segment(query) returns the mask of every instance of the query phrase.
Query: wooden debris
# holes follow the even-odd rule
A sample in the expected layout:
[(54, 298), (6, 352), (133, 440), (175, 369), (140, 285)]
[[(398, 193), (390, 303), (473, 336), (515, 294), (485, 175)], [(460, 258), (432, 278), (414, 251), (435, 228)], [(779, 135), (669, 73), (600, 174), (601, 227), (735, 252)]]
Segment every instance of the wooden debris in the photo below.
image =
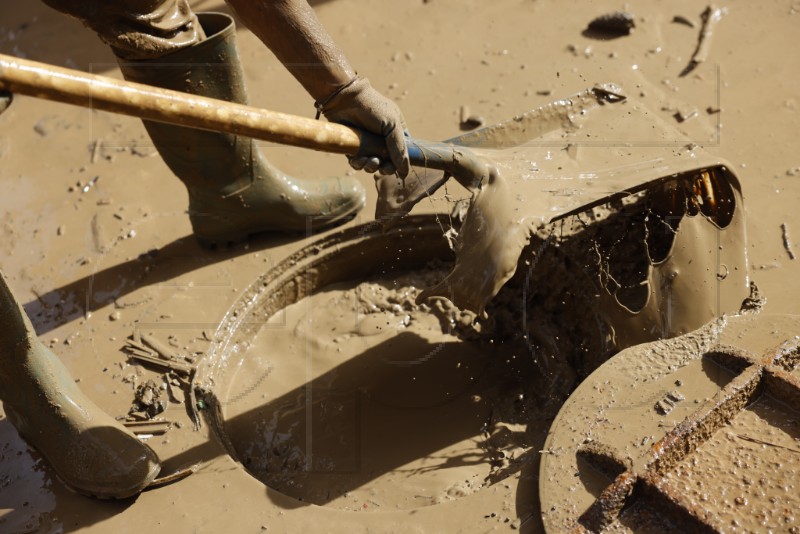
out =
[(163, 420), (149, 420), (145, 421), (141, 420), (137, 420), (131, 421), (127, 420), (122, 422), (123, 426), (131, 430), (135, 434), (163, 435), (172, 428), (173, 424), (171, 421)]
[(140, 336), (143, 343), (148, 347), (154, 350), (161, 357), (167, 360), (177, 360), (179, 359), (176, 353), (169, 347), (158, 340), (155, 337), (141, 332)]
[(163, 370), (169, 370), (183, 376), (189, 376), (194, 368), (187, 364), (174, 360), (168, 360), (146, 355), (138, 351), (132, 351), (128, 348), (128, 353), (130, 357), (138, 361), (151, 364)]
[(147, 486), (146, 490), (160, 487), (183, 479), (195, 473), (200, 468), (199, 463), (178, 471), (169, 475), (163, 476), (155, 479)]
[(682, 24), (687, 26), (691, 28), (694, 28), (695, 26), (694, 22), (693, 22), (687, 18), (681, 15), (675, 15), (672, 20), (673, 23)]
[(782, 223), (781, 225), (783, 245), (790, 259), (790, 260), (794, 260), (796, 256), (795, 255), (792, 248), (791, 241), (789, 236), (788, 227), (786, 223)]
[(93, 164), (97, 162), (101, 150), (102, 144), (102, 139), (98, 139), (93, 142), (90, 162)]
[(702, 23), (699, 34), (696, 48), (688, 64), (680, 74), (681, 77), (685, 76), (691, 72), (701, 63), (707, 59), (711, 44), (711, 39), (714, 30), (717, 24), (726, 12), (725, 8), (718, 8), (710, 4), (701, 15)]

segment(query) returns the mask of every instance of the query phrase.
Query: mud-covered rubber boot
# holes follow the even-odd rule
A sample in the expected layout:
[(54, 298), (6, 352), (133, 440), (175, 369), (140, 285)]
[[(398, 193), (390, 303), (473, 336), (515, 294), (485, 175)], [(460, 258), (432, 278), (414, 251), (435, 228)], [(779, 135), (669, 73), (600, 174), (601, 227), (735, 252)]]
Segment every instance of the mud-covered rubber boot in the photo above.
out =
[[(344, 222), (356, 214), (365, 204), (365, 191), (358, 181), (350, 177), (305, 180), (289, 177), (268, 163), (252, 139), (238, 136), (144, 121), (145, 126), (159, 153), (172, 171), (187, 187), (189, 194), (189, 214), (195, 235), (201, 243), (210, 245), (241, 241), (251, 234), (267, 231), (314, 231)], [(243, 74), (237, 53), (233, 20), (227, 15), (216, 13), (199, 13), (198, 18), (208, 37), (203, 41), (157, 59), (134, 61), (119, 60), (121, 70), (126, 80), (244, 104), (248, 103)]]
[(79, 493), (100, 498), (128, 498), (140, 492), (160, 473), (160, 462), (155, 452), (102, 410), (80, 391), (66, 368), (56, 356), (39, 341), (29, 320), (14, 298), (0, 271), (0, 395), (7, 417), (25, 440), (42, 454), (65, 484)]

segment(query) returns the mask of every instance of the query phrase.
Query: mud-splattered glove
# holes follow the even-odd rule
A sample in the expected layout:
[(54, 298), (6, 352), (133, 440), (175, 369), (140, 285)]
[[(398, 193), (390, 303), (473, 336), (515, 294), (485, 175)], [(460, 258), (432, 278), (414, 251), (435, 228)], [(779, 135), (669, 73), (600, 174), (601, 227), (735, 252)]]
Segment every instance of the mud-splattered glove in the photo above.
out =
[(13, 97), (12, 93), (4, 89), (0, 89), (0, 115), (10, 106)]
[(370, 172), (378, 171), (382, 174), (395, 174), (405, 178), (409, 171), (409, 161), (405, 138), (405, 120), (397, 105), (372, 87), (366, 78), (357, 77), (327, 98), (316, 103), (317, 109), (322, 112), (329, 121), (356, 127), (380, 136), (384, 138), (389, 159), (382, 161), (377, 157), (361, 156), (349, 157), (350, 164), (354, 169)]

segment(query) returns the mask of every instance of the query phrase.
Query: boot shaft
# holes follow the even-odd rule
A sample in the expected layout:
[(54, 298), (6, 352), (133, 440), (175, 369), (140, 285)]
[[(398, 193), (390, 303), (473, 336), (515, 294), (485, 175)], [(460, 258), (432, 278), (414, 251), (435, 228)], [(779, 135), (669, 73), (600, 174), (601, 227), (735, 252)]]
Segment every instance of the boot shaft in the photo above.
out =
[[(157, 59), (137, 61), (119, 61), (121, 71), (126, 80), (243, 104), (248, 103), (244, 77), (235, 41), (235, 29), (233, 21), (229, 16), (218, 13), (200, 13), (198, 19), (208, 37), (201, 42)], [(249, 186), (253, 179), (256, 153), (251, 139), (234, 135), (200, 130), (150, 121), (143, 121), (148, 134), (168, 167), (184, 182), (191, 194), (205, 192), (223, 196), (231, 195)]]
[(4, 274), (0, 270), (0, 374), (5, 362), (14, 357), (20, 348), (29, 347), (36, 338), (33, 326), (12, 293)]

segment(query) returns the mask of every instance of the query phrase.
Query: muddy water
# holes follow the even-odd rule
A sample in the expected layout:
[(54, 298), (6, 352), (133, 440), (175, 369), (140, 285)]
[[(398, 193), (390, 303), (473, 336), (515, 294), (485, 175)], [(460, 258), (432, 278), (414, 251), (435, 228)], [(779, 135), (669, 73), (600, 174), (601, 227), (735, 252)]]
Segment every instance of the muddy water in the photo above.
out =
[(528, 421), (542, 417), (527, 401), (529, 376), (537, 370), (521, 356), (482, 341), (472, 323), (474, 315), (458, 311), (442, 299), (429, 305), (415, 305), (415, 298), (425, 286), (446, 272), (439, 269), (329, 287), (286, 308), (263, 324), (227, 388), (227, 400), (223, 400), (225, 428), (241, 462), (260, 481), (300, 501), (347, 510), (381, 510), (425, 507), (464, 497), (500, 481), (519, 469), (519, 458), (529, 451), (533, 440), (526, 430)]

